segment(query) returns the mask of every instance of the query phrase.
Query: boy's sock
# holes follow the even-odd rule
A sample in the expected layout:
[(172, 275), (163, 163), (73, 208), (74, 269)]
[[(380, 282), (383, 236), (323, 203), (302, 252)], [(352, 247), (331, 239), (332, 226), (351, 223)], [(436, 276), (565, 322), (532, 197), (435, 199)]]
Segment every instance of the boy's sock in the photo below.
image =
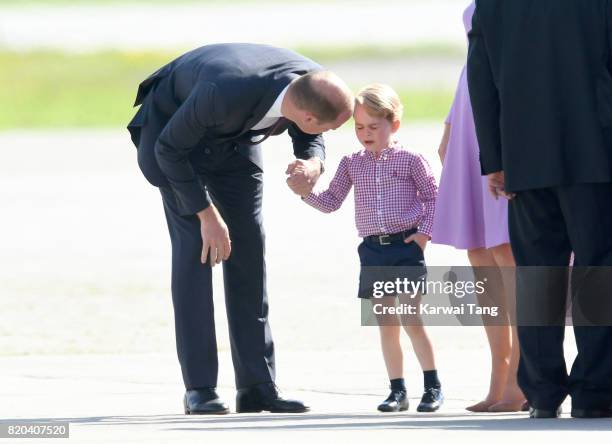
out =
[(439, 379), (438, 377), (437, 370), (433, 369), (435, 370), (431, 370), (425, 371), (423, 372), (424, 376), (424, 386), (426, 390), (430, 388), (434, 388), (439, 389), (441, 388), (441, 384)]
[(392, 391), (402, 391), (406, 392), (406, 388), (404, 378), (399, 378), (395, 379), (391, 379), (390, 381), (391, 387), (390, 387)]

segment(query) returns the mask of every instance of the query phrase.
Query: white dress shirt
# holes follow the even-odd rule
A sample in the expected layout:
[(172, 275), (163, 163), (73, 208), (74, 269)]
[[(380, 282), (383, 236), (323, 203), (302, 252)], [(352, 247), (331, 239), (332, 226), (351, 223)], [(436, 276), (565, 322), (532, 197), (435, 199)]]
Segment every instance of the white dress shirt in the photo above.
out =
[(251, 128), (253, 130), (259, 130), (271, 127), (277, 122), (279, 118), (283, 117), (282, 115), (281, 108), (284, 98), (289, 87), (289, 84), (280, 94), (272, 106), (265, 115), (256, 125)]

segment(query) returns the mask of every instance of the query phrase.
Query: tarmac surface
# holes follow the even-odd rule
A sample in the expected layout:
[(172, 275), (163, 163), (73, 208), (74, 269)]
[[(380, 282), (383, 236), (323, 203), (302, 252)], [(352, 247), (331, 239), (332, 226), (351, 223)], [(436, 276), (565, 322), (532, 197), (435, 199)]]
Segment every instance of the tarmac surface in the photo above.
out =
[[(422, 376), (408, 342), (405, 341), (405, 372), (411, 404), (410, 411), (399, 414), (379, 414), (375, 407), (387, 394), (387, 381), (375, 327), (362, 327), (355, 293), (358, 267), (351, 195), (338, 213), (326, 216), (304, 205), (285, 187), (283, 170), (292, 158), (289, 139), (284, 136), (273, 138), (266, 144), (265, 216), (271, 324), (277, 351), (278, 384), (285, 395), (305, 400), (312, 412), (303, 415), (237, 414), (221, 417), (192, 417), (181, 414), (183, 388), (174, 347), (172, 312), (169, 291), (169, 242), (158, 192), (140, 176), (126, 130), (91, 131), (5, 132), (0, 134), (0, 199), (3, 203), (0, 221), (0, 412), (0, 425), (18, 421), (70, 422), (70, 442), (111, 442), (124, 443), (245, 441), (352, 442), (412, 440), (416, 442), (516, 442), (531, 440), (609, 442), (612, 420), (591, 420), (528, 420), (525, 413), (497, 414), (472, 414), (463, 409), (486, 395), (490, 366), (487, 342), (482, 327), (429, 327), (446, 398), (445, 406), (435, 415), (414, 412), (422, 391)], [(215, 271), (215, 304), (220, 361), (219, 394), (234, 408), (234, 383), (228, 344), (220, 269)], [(403, 143), (424, 154), (439, 175), (436, 153), (441, 125), (407, 125), (399, 136)], [(358, 148), (351, 130), (344, 128), (328, 135), (328, 171), (320, 183), (329, 181), (342, 155)], [(425, 254), (429, 265), (467, 265), (465, 252), (430, 244)], [(568, 363), (575, 355), (575, 346), (568, 330), (567, 351)]]
[(299, 2), (261, 1), (185, 3), (160, 2), (134, 4), (118, 2), (96, 2), (92, 4), (38, 5), (26, 4), (0, 7), (0, 46), (18, 50), (40, 48), (82, 51), (106, 49), (148, 50), (191, 48), (215, 42), (241, 42), (264, 43), (286, 47), (307, 46), (333, 46), (369, 44), (390, 45), (404, 45), (426, 43), (460, 44), (466, 39), (461, 18), (469, 0), (391, 0), (384, 3), (368, 0), (323, 2)]

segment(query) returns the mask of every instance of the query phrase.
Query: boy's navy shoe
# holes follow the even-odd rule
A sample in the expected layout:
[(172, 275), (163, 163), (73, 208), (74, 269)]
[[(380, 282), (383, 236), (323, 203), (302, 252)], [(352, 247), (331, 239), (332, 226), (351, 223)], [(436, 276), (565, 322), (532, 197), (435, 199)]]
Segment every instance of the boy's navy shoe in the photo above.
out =
[(441, 388), (436, 388), (432, 387), (425, 390), (422, 397), (421, 401), (417, 408), (417, 412), (434, 412), (438, 410), (441, 406), (443, 404), (444, 398)]
[(405, 390), (392, 390), (390, 394), (386, 400), (378, 406), (378, 410), (382, 412), (395, 412), (408, 410), (409, 406), (409, 401)]

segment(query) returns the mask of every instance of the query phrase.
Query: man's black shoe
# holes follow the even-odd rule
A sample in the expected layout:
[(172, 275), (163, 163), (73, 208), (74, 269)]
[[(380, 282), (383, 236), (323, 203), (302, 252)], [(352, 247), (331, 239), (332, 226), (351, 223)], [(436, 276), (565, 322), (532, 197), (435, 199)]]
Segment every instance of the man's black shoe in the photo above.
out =
[(584, 409), (572, 408), (571, 413), (572, 418), (608, 418), (612, 417), (612, 409)]
[(237, 413), (257, 413), (263, 411), (268, 411), (272, 413), (303, 413), (309, 411), (309, 407), (305, 406), (302, 402), (295, 400), (287, 400), (280, 397), (277, 388), (274, 383), (265, 383), (238, 390), (236, 398), (236, 409)]
[(562, 411), (560, 405), (556, 410), (542, 409), (530, 407), (529, 414), (530, 418), (541, 419), (546, 419), (559, 418)]
[(200, 389), (195, 389), (187, 390), (184, 397), (184, 406), (185, 414), (190, 415), (212, 415), (216, 414), (218, 415), (230, 413), (227, 405), (220, 400), (214, 388), (202, 388)]

